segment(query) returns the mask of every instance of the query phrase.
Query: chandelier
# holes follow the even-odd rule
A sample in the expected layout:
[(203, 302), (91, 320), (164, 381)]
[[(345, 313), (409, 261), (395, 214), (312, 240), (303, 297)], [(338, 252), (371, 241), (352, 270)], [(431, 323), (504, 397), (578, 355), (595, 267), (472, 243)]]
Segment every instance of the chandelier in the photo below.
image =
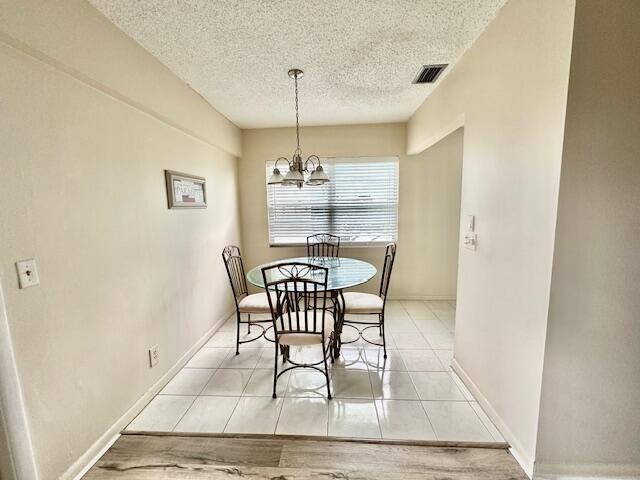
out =
[[(289, 77), (293, 79), (295, 83), (295, 102), (296, 124), (296, 147), (291, 162), (285, 157), (281, 157), (277, 159), (271, 176), (268, 182), (269, 185), (295, 185), (300, 189), (305, 183), (308, 185), (322, 185), (329, 182), (329, 178), (320, 163), (320, 158), (316, 155), (310, 155), (303, 163), (300, 145), (298, 98), (298, 79), (303, 78), (303, 71), (299, 69), (292, 69), (288, 71)], [(289, 171), (283, 176), (277, 166), (279, 161), (286, 161), (289, 166)], [(305, 175), (308, 177), (305, 182)]]

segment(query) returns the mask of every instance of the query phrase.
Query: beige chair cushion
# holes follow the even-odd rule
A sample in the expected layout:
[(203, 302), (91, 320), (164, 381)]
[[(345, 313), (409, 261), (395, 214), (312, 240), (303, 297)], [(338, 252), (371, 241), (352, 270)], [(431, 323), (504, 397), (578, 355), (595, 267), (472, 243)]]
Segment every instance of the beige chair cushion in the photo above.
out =
[(345, 312), (347, 314), (378, 314), (382, 313), (383, 307), (383, 299), (377, 295), (367, 293), (353, 292), (344, 292)]
[[(278, 342), (283, 345), (300, 346), (322, 344), (322, 334), (302, 333), (287, 333), (278, 335)], [(325, 342), (328, 342), (334, 327), (334, 321), (333, 317), (329, 312), (325, 312), (325, 319), (324, 330)], [(321, 311), (317, 311), (318, 321), (320, 321), (322, 313)], [(309, 311), (309, 321), (312, 321), (313, 312)], [(281, 324), (279, 318), (277, 321), (278, 328)], [(285, 325), (288, 320), (285, 314)], [(303, 318), (301, 315), (300, 319), (302, 322)]]
[[(269, 302), (267, 296), (265, 292), (260, 293), (248, 295), (240, 300), (238, 306), (238, 310), (242, 313), (270, 313), (270, 309)], [(275, 301), (275, 295), (271, 293), (272, 297), (272, 300)]]

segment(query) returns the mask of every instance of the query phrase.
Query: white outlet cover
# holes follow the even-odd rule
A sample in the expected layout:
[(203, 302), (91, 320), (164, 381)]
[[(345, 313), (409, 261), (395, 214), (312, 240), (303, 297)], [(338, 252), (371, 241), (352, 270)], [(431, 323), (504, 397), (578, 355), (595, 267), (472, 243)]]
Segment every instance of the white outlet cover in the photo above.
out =
[(157, 344), (148, 349), (149, 356), (149, 358), (150, 368), (151, 368), (158, 364), (159, 360), (159, 347)]
[(468, 249), (473, 251), (477, 250), (477, 234), (473, 233), (468, 233), (464, 236), (463, 241), (463, 243), (464, 247)]
[(38, 274), (37, 269), (36, 260), (32, 258), (16, 262), (16, 266), (18, 274), (19, 283), (19, 287), (22, 289), (38, 285), (40, 283)]

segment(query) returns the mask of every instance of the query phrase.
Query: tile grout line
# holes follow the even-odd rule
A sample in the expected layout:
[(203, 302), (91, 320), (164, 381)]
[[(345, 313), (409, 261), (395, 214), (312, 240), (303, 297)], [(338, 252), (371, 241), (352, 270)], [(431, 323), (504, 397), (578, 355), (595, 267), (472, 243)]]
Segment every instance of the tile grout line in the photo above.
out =
[[(431, 350), (434, 350), (433, 347), (426, 336), (418, 326), (416, 323), (416, 321), (411, 314), (404, 305), (400, 301), (400, 304), (407, 314), (412, 323), (418, 332), (418, 333), (429, 346)], [(426, 302), (422, 302), (425, 306), (431, 313), (435, 315), (439, 322), (442, 323), (439, 318), (428, 306)], [(441, 326), (445, 327), (444, 325)]]
[[(438, 320), (448, 333), (451, 333), (448, 328), (447, 326), (437, 313), (430, 307), (427, 301), (423, 301), (423, 302), (427, 308)], [(454, 319), (455, 317), (455, 308), (454, 310)]]
[[(472, 410), (482, 425), (489, 435), (489, 437), (495, 440), (496, 440), (494, 436), (486, 425), (484, 421), (480, 417), (477, 412), (472, 406), (470, 401), (468, 401), (469, 406)], [(494, 427), (495, 429), (495, 424)]]
[[(278, 417), (276, 420), (273, 434), (275, 435), (278, 427), (284, 406), (285, 401), (287, 397), (287, 393), (289, 384), (291, 382), (291, 378), (293, 374), (293, 370), (291, 370), (288, 375), (286, 384), (284, 390), (282, 404), (278, 413)], [(276, 395), (277, 393), (277, 378), (276, 380)], [(276, 358), (278, 357), (278, 353), (276, 351)], [(277, 398), (273, 400), (279, 400)]]
[(373, 385), (371, 381), (371, 375), (367, 371), (367, 375), (372, 393), (374, 410), (376, 412), (376, 416), (378, 428), (380, 433), (380, 439), (384, 438), (383, 436), (382, 429), (380, 421), (380, 416), (378, 410), (376, 401), (375, 394), (373, 391)]
[(195, 400), (199, 397), (196, 395), (191, 402), (187, 408), (177, 421), (175, 423), (171, 429), (172, 433), (174, 431), (177, 426), (191, 408), (195, 402)]
[[(287, 398), (286, 396), (282, 398), (281, 404), (274, 427), (273, 432), (274, 435), (276, 435), (277, 430), (284, 407), (285, 399)], [(277, 404), (277, 402), (281, 399), (278, 397), (276, 398), (271, 400), (275, 400)], [(290, 380), (290, 374), (287, 380), (287, 387)], [(277, 390), (277, 385), (276, 387), (276, 392)]]
[[(471, 405), (471, 401), (467, 397), (454, 380), (455, 385), (465, 399), (466, 402), (473, 411), (476, 416), (480, 422), (491, 438), (495, 439), (495, 438), (486, 426), (476, 411)], [(423, 302), (430, 311), (435, 315), (438, 320), (443, 326), (447, 332), (451, 333), (444, 322), (436, 312), (432, 310), (427, 302)], [(421, 402), (422, 407), (425, 412), (430, 423), (431, 421), (428, 414), (424, 408), (424, 406)], [(437, 359), (443, 366), (443, 367), (447, 368), (440, 359), (436, 354)], [(447, 371), (450, 375), (453, 380), (453, 376), (452, 372)], [(477, 401), (471, 393), (471, 397), (477, 402)], [(413, 380), (410, 375), (410, 377), (413, 383)], [(414, 320), (410, 315), (409, 313), (411, 319)], [(435, 433), (435, 429), (433, 429), (434, 433)], [(433, 428), (433, 423), (431, 427)], [(455, 313), (455, 308), (454, 311)], [(434, 350), (436, 349), (431, 349)], [(437, 433), (436, 436), (437, 438)]]
[[(240, 402), (242, 398), (242, 394), (246, 388), (255, 370), (255, 366), (246, 384), (246, 386), (245, 384), (237, 399), (237, 400), (231, 413), (227, 419), (224, 426), (221, 432), (225, 432), (228, 425)], [(221, 364), (222, 365), (226, 359), (229, 355), (227, 355)], [(233, 350), (231, 350), (231, 353), (233, 353)], [(256, 361), (256, 365), (259, 361), (259, 358), (257, 363)], [(239, 325), (236, 327), (239, 328)]]
[(428, 413), (424, 407), (422, 399), (420, 399), (420, 395), (414, 381), (412, 377), (408, 371), (410, 380), (415, 390), (418, 397), (418, 401), (420, 402), (420, 405), (425, 414), (433, 432), (436, 437), (436, 440), (438, 440), (438, 435), (432, 421), (431, 420), (428, 414)]
[[(490, 437), (491, 437), (496, 441), (505, 441), (503, 437), (502, 440), (496, 439), (496, 438), (488, 427), (487, 427), (485, 422), (480, 416), (476, 410), (471, 404), (473, 402), (469, 401), (470, 406), (485, 428), (489, 433)], [(476, 403), (480, 409), (485, 415), (495, 430), (501, 435), (499, 430), (497, 428), (493, 423), (486, 413), (475, 399), (473, 403)]]
[[(420, 395), (416, 386), (413, 378), (409, 372), (409, 377), (411, 382), (415, 389), (420, 402), (420, 406), (425, 414), (433, 433), (437, 441), (439, 436), (427, 411), (426, 410), (422, 401), (420, 398)], [(426, 302), (423, 302), (428, 310), (435, 315), (438, 320), (440, 321), (439, 317), (432, 311)], [(409, 316), (416, 327), (415, 319), (409, 314)], [(442, 365), (436, 353), (434, 353), (439, 363)], [(430, 346), (431, 345), (425, 337), (425, 339)], [(418, 330), (422, 335), (422, 332), (419, 328)]]
[(226, 430), (229, 423), (239, 404), (242, 397), (237, 397), (237, 400), (234, 406), (234, 407), (226, 421), (224, 426), (222, 429), (222, 433), (226, 433)]
[[(200, 396), (202, 392), (215, 373), (219, 369), (213, 369), (211, 374), (200, 390), (200, 392), (195, 395), (190, 405), (180, 417), (176, 423), (173, 426), (171, 430), (173, 432), (178, 425), (186, 415), (193, 406), (195, 402)], [(187, 367), (183, 367), (182, 371)], [(197, 353), (201, 350), (197, 350), (199, 351), (195, 353)]]

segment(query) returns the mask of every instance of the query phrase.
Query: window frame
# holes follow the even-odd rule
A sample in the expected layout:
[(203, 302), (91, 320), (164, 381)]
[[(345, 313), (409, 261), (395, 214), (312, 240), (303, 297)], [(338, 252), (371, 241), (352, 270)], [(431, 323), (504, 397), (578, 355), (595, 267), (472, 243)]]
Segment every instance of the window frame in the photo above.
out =
[[(390, 240), (370, 241), (349, 241), (341, 239), (340, 246), (347, 248), (378, 248), (398, 241), (399, 227), (400, 178), (400, 155), (366, 155), (364, 156), (355, 156), (319, 157), (322, 164), (333, 162), (338, 165), (341, 161), (356, 163), (367, 163), (365, 159), (377, 159), (381, 164), (385, 161), (381, 159), (391, 159), (395, 161), (396, 165), (396, 172), (397, 176), (396, 181), (397, 189), (395, 207), (395, 223), (394, 238)], [(307, 247), (306, 241), (302, 242), (271, 242), (271, 217), (269, 213), (270, 207), (269, 199), (270, 193), (269, 188), (297, 188), (295, 187), (284, 187), (280, 185), (269, 186), (267, 182), (272, 171), (275, 160), (267, 160), (265, 163), (265, 171), (268, 172), (265, 177), (266, 210), (267, 222), (267, 235), (270, 248)], [(306, 185), (302, 188), (313, 188), (315, 187)], [(317, 233), (334, 233), (332, 232), (314, 232)], [(281, 165), (277, 165), (281, 169)]]

